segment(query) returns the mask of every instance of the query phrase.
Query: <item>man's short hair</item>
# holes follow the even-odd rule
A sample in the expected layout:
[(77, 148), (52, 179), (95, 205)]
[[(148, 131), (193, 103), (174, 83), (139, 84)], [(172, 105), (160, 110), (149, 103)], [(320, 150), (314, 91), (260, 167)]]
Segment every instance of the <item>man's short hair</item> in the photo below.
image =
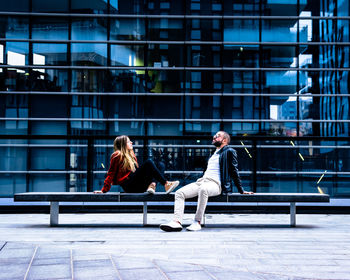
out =
[(229, 144), (231, 139), (229, 134), (227, 132), (223, 131), (221, 131), (223, 134), (223, 138), (227, 139), (227, 144)]

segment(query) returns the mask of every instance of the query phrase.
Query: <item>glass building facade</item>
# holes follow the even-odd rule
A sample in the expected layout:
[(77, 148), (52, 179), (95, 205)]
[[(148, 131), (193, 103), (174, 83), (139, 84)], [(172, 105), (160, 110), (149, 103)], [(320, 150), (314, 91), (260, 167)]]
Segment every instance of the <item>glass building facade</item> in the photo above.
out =
[(349, 88), (349, 46), (350, 8), (347, 0), (101, 0), (18, 0), (1, 2), (0, 12), (0, 197), (11, 197), (15, 192), (36, 191), (90, 191), (101, 188), (108, 167), (114, 136), (127, 134), (134, 141), (135, 150), (140, 162), (152, 157), (169, 178), (178, 179), (184, 184), (199, 177), (212, 150), (211, 137), (217, 130), (224, 130), (232, 135), (232, 146), (238, 151), (240, 172), (245, 188), (260, 192), (325, 192), (334, 197), (350, 197)]

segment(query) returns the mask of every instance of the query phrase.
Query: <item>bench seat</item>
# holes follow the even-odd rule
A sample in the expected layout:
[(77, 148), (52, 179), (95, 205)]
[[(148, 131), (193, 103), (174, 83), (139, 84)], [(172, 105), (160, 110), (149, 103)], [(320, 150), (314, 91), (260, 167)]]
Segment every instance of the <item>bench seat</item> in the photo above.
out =
[[(19, 193), (14, 195), (14, 201), (45, 201), (50, 202), (50, 226), (58, 226), (59, 206), (59, 202), (143, 202), (143, 224), (147, 225), (147, 202), (174, 202), (174, 193), (169, 194), (163, 193), (157, 193), (153, 195), (146, 193), (134, 193), (112, 192), (101, 194), (74, 192), (29, 192), (27, 193)], [(209, 202), (225, 203), (232, 202), (257, 202), (272, 203), (290, 203), (290, 224), (292, 227), (296, 226), (296, 202), (313, 203), (325, 203), (329, 202), (329, 195), (316, 193), (258, 193), (251, 195), (243, 195), (235, 193), (231, 193), (226, 195), (221, 195), (209, 198)], [(196, 201), (198, 198), (193, 198), (185, 201)]]

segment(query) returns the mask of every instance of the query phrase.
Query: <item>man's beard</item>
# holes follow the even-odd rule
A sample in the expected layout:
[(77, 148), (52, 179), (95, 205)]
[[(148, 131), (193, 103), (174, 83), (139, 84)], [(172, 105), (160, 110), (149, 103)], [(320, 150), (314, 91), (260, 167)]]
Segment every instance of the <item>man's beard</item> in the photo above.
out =
[(213, 143), (212, 144), (216, 147), (220, 147), (222, 143), (221, 141), (213, 141)]

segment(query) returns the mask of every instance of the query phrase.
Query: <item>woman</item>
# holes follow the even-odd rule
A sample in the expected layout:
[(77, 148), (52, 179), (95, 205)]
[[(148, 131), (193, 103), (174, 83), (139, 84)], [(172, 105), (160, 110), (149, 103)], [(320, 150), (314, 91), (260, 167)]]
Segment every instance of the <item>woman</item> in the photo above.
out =
[(105, 193), (109, 191), (112, 183), (121, 186), (126, 193), (133, 193), (146, 192), (153, 194), (155, 193), (156, 185), (155, 180), (165, 186), (166, 193), (169, 193), (177, 187), (180, 181), (167, 181), (152, 161), (148, 160), (140, 166), (138, 164), (137, 159), (134, 153), (132, 143), (128, 137), (124, 135), (116, 137), (114, 141), (114, 152), (111, 156), (110, 166), (103, 187), (101, 191), (94, 191), (94, 193)]

